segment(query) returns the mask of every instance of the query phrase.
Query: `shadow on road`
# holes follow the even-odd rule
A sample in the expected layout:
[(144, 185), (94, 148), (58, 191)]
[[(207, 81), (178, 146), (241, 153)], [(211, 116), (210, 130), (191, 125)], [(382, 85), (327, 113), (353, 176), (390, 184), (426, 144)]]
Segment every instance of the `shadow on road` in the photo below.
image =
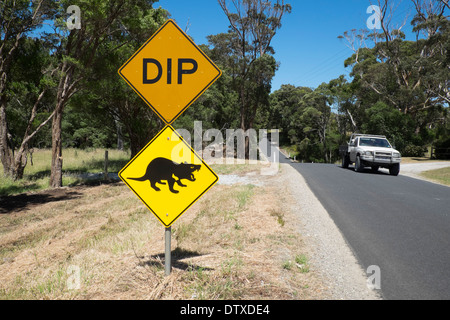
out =
[(342, 169), (351, 171), (355, 173), (362, 174), (360, 173), (364, 174), (385, 175), (390, 176), (389, 171), (383, 171), (381, 168), (376, 171), (375, 171), (370, 168), (364, 168), (363, 171), (359, 172), (356, 172), (354, 168), (354, 167), (343, 168), (343, 167), (339, 165), (338, 167), (342, 168)]

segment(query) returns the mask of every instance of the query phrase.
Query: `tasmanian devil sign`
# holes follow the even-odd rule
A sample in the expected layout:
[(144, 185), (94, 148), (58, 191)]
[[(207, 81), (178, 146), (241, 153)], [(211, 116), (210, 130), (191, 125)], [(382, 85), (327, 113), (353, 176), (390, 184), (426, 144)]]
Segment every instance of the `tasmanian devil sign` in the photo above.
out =
[(181, 180), (185, 179), (192, 182), (196, 181), (194, 175), (195, 171), (199, 171), (202, 165), (188, 164), (187, 162), (183, 163), (177, 163), (169, 159), (158, 157), (150, 162), (144, 175), (139, 178), (127, 178), (136, 181), (149, 181), (152, 188), (157, 191), (162, 191), (156, 184), (156, 183), (165, 185), (167, 181), (170, 192), (174, 193), (178, 193), (180, 192), (174, 189), (174, 184), (177, 183), (181, 187), (187, 187), (187, 185), (183, 184)]
[(214, 82), (223, 74), (217, 67), (172, 20), (168, 20), (119, 70), (119, 74), (162, 119), (165, 123), (170, 124), (187, 108)]
[(171, 126), (167, 126), (151, 141), (119, 172), (119, 176), (166, 228), (170, 226), (198, 199), (217, 182), (218, 177)]

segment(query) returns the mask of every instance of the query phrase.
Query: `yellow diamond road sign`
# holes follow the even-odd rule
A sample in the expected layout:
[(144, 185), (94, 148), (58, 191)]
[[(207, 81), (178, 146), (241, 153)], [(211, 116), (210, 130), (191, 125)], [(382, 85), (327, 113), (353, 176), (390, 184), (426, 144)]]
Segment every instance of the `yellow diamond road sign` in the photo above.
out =
[(119, 70), (120, 75), (167, 124), (171, 123), (187, 108), (216, 80), (221, 76), (221, 72), (215, 65), (176, 24), (173, 20), (169, 20), (122, 66)]
[(182, 138), (171, 126), (167, 126), (150, 142), (119, 172), (119, 176), (166, 228), (170, 226), (197, 200), (218, 181), (218, 177), (209, 167)]

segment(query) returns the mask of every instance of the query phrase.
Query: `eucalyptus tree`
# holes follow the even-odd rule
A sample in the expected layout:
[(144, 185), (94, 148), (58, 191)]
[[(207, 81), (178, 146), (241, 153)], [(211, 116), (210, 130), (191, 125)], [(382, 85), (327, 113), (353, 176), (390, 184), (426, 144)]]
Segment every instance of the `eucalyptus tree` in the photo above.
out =
[[(45, 40), (33, 39), (30, 34), (38, 29), (47, 19), (52, 19), (54, 12), (54, 1), (48, 0), (5, 0), (0, 3), (0, 157), (5, 175), (18, 179), (22, 178), (24, 169), (27, 163), (27, 154), (29, 146), (31, 140), (52, 117), (54, 112), (42, 118), (39, 114), (49, 90), (54, 85), (52, 78), (54, 74), (46, 48), (48, 48), (48, 44)], [(12, 126), (7, 116), (13, 117), (15, 113), (17, 120)]]
[[(217, 0), (228, 19), (230, 24), (230, 32), (234, 34), (230, 44), (235, 60), (236, 68), (234, 66), (236, 90), (239, 96), (239, 106), (240, 128), (245, 131), (253, 127), (256, 114), (259, 108), (268, 101), (269, 89), (267, 93), (267, 87), (271, 84), (267, 80), (269, 75), (273, 77), (276, 67), (271, 56), (274, 52), (271, 43), (278, 29), (280, 29), (283, 15), (292, 11), (291, 5), (282, 0), (271, 1), (267, 0)], [(248, 147), (248, 138), (245, 143)]]
[[(53, 51), (59, 62), (57, 66), (58, 78), (54, 115), (52, 121), (52, 159), (50, 181), (50, 187), (62, 187), (62, 168), (63, 164), (62, 149), (62, 120), (64, 109), (74, 94), (84, 89), (88, 76), (98, 54), (99, 47), (116, 35), (124, 33), (124, 27), (122, 20), (146, 7), (151, 7), (156, 0), (109, 0), (105, 1), (87, 0), (62, 0), (58, 2), (59, 6), (54, 29), (56, 44)], [(79, 29), (75, 28), (69, 30), (66, 25), (67, 14), (66, 9), (73, 4), (80, 8), (81, 18)]]
[(301, 140), (299, 133), (301, 130), (301, 124), (296, 116), (297, 114), (301, 113), (304, 107), (302, 102), (305, 95), (313, 92), (313, 89), (306, 87), (297, 87), (293, 85), (284, 84), (270, 95), (269, 111), (271, 115), (271, 120), (269, 123), (270, 128), (277, 128), (281, 129), (280, 136), (280, 143), (291, 144), (298, 144)]
[[(410, 22), (416, 35), (416, 40), (407, 40), (403, 28), (407, 22), (406, 17), (403, 23), (397, 27), (392, 24), (395, 4), (395, 0), (379, 0), (381, 32), (375, 31), (371, 34), (363, 33), (352, 36), (347, 32), (340, 38), (345, 38), (350, 44), (359, 43), (354, 49), (355, 53), (345, 61), (345, 66), (352, 66), (352, 84), (356, 98), (354, 106), (353, 120), (359, 123), (361, 129), (362, 124), (373, 126), (374, 109), (386, 113), (384, 120), (396, 118), (399, 114), (404, 115), (401, 121), (390, 121), (391, 125), (398, 124), (395, 128), (385, 130), (397, 132), (406, 147), (409, 144), (423, 145), (432, 141), (433, 135), (428, 131), (442, 124), (444, 111), (448, 107), (450, 100), (450, 84), (448, 78), (450, 71), (449, 49), (450, 39), (450, 22), (448, 18), (448, 2), (440, 0), (411, 0), (415, 13)], [(399, 129), (405, 123), (412, 127), (413, 134), (408, 130)], [(370, 42), (374, 43), (371, 48), (366, 45)]]
[(168, 12), (162, 8), (154, 8), (150, 5), (137, 7), (121, 17), (119, 22), (120, 32), (114, 33), (106, 40), (101, 43), (99, 47), (91, 69), (86, 77), (85, 87), (90, 96), (83, 95), (84, 99), (76, 98), (80, 108), (114, 124), (108, 130), (117, 137), (117, 147), (120, 148), (123, 140), (129, 145), (132, 157), (138, 153), (151, 139), (159, 130), (163, 124), (159, 118), (118, 74), (118, 70), (156, 31), (167, 20)]

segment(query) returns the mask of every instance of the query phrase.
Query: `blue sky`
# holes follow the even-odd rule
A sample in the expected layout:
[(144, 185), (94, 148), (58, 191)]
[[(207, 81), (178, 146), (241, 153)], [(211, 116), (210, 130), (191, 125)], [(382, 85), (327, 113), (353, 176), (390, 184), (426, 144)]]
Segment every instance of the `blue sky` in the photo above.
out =
[[(366, 21), (370, 16), (366, 11), (371, 4), (376, 4), (377, 0), (317, 0), (313, 1), (301, 0), (287, 0), (292, 6), (292, 13), (284, 16), (282, 22), (282, 27), (273, 38), (272, 45), (276, 51), (275, 58), (281, 64), (272, 83), (272, 91), (279, 89), (282, 84), (290, 84), (298, 86), (316, 87), (322, 83), (338, 77), (343, 74), (348, 76), (350, 70), (344, 68), (343, 61), (352, 54), (352, 52), (338, 36), (351, 29), (367, 29)], [(160, 6), (169, 11), (173, 20), (193, 38), (196, 44), (206, 44), (208, 35), (227, 32), (229, 24), (225, 15), (216, 0), (160, 0), (154, 7)], [(397, 7), (394, 16), (393, 25), (400, 25), (406, 16), (413, 17), (414, 11), (409, 0), (396, 0)], [(407, 33), (407, 39), (415, 40), (415, 35), (410, 34), (411, 28), (409, 21), (402, 30)]]

